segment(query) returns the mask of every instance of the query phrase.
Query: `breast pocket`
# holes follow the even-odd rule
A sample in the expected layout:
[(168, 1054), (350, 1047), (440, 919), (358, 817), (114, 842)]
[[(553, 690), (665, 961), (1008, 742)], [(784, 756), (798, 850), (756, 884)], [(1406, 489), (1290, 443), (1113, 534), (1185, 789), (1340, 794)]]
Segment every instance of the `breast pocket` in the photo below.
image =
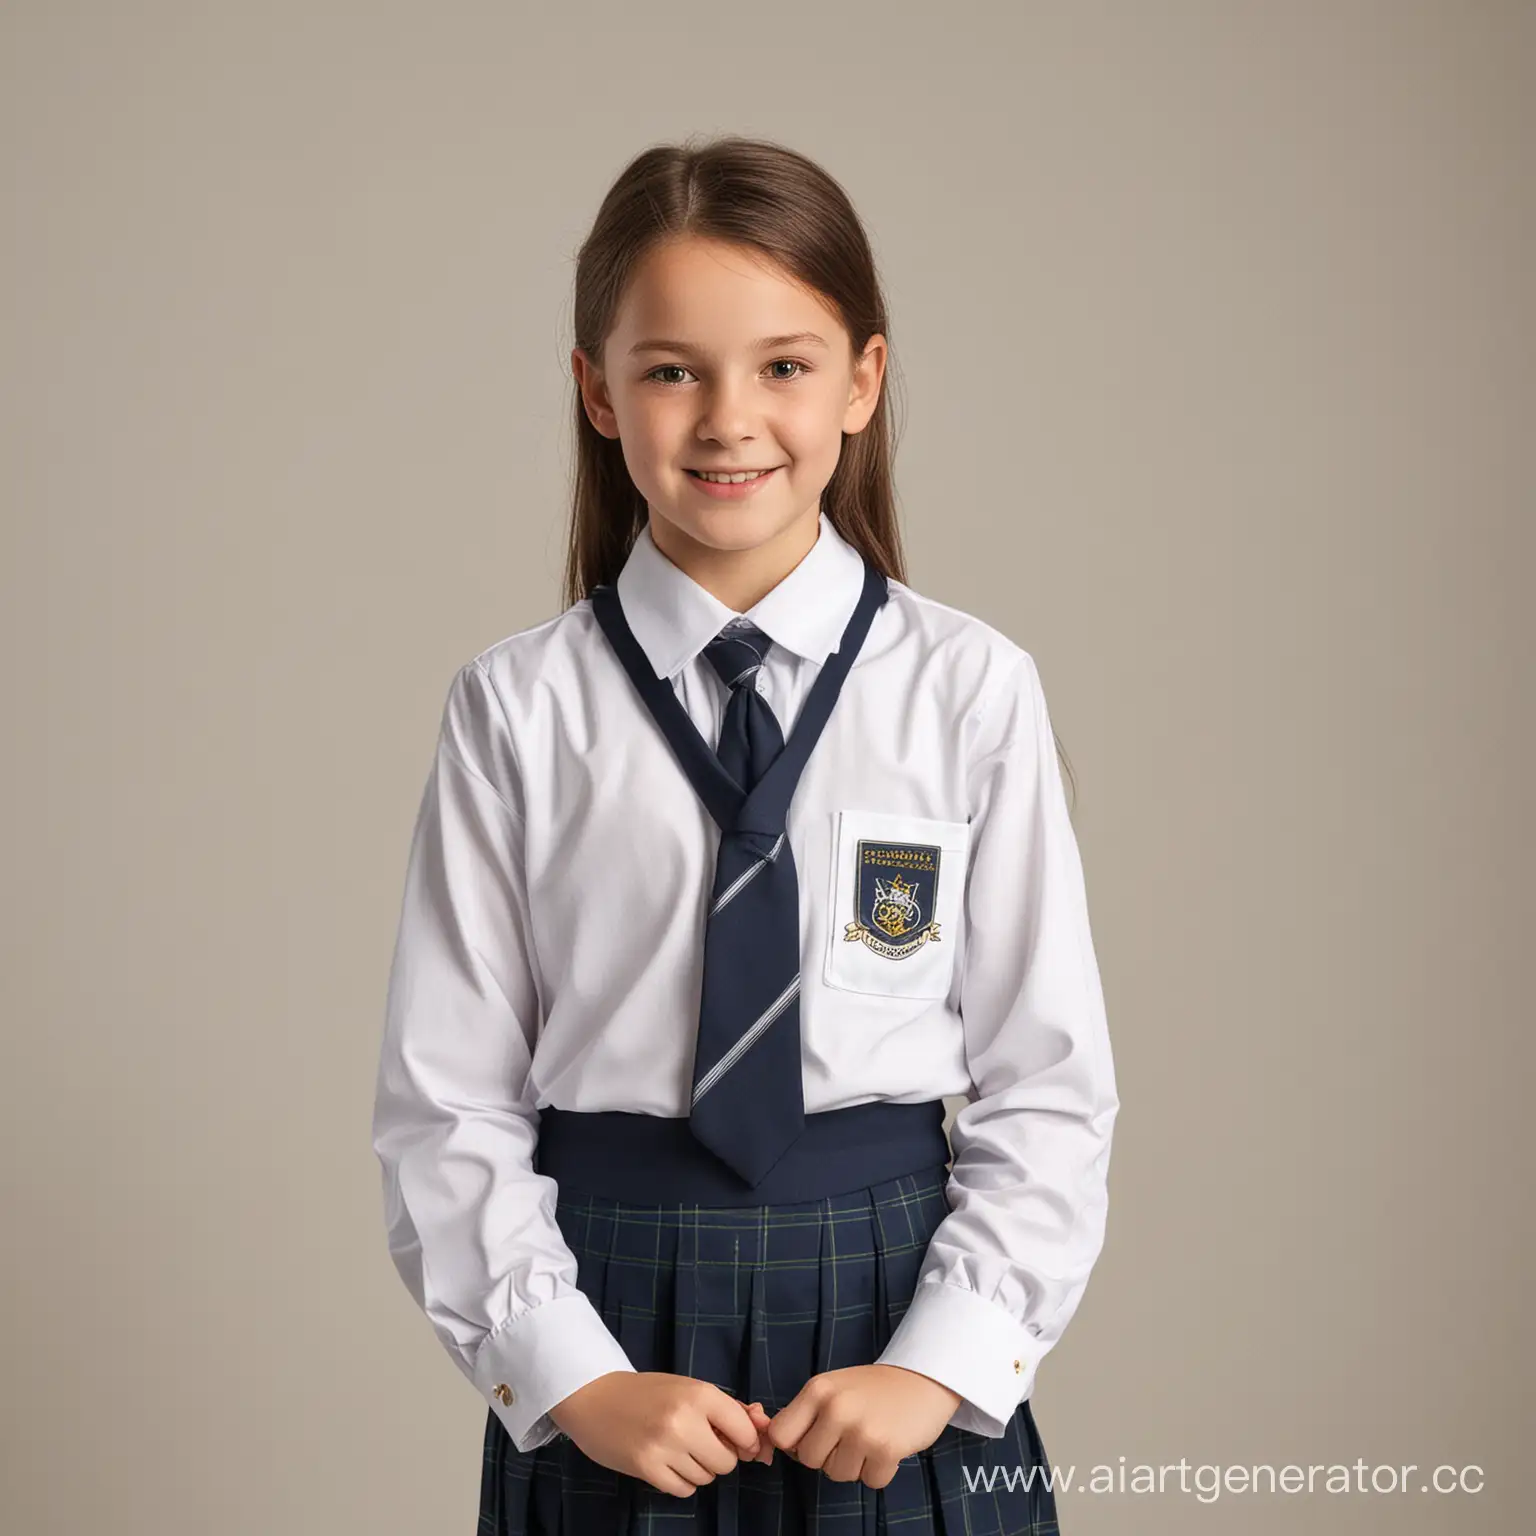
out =
[(860, 993), (909, 998), (943, 998), (951, 986), (964, 892), (970, 829), (968, 823), (864, 809), (845, 809), (835, 812), (830, 918), (823, 979), (830, 986)]

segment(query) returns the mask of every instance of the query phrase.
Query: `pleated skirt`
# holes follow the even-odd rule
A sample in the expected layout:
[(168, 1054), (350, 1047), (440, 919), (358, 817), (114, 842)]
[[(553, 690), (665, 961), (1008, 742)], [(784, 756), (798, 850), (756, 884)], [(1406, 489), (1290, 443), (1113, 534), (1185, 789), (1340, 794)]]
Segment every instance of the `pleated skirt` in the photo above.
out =
[[(638, 1370), (671, 1372), (713, 1383), (745, 1403), (760, 1401), (770, 1416), (783, 1408), (814, 1374), (875, 1361), (909, 1304), (932, 1233), (948, 1213), (947, 1167), (941, 1166), (816, 1200), (755, 1206), (650, 1205), (582, 1193), (559, 1198), (555, 1214), (564, 1237), (578, 1259), (578, 1281)], [(709, 1536), (1056, 1536), (1058, 1525), (1047, 1460), (1029, 1403), (1023, 1402), (1000, 1440), (946, 1426), (932, 1446), (903, 1460), (886, 1488), (836, 1481), (776, 1450), (771, 1467), (749, 1460), (682, 1497), (594, 1462), (563, 1436), (529, 1452), (518, 1452), (494, 1411), (487, 1411), (477, 1536), (652, 1536), (686, 1532)]]

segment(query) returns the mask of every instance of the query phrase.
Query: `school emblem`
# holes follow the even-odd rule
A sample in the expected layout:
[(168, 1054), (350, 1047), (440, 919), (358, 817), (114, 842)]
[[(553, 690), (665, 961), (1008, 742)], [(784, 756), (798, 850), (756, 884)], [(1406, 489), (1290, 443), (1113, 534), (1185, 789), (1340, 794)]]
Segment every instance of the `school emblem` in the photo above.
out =
[(927, 941), (940, 942), (939, 924), (930, 917), (935, 910), (941, 850), (937, 845), (899, 843), (861, 839), (856, 842), (855, 921), (846, 924), (844, 940), (862, 942), (877, 954), (896, 961), (920, 949)]

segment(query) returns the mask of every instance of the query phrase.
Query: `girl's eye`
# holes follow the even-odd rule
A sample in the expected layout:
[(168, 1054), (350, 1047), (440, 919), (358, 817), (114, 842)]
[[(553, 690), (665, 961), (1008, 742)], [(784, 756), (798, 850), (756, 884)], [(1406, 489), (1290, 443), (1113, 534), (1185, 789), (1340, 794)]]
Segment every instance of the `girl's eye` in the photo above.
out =
[[(774, 375), (774, 382), (790, 382), (811, 371), (810, 366), (798, 360), (782, 358), (770, 363), (769, 367), (774, 368), (783, 365), (798, 369), (798, 373)], [(680, 365), (661, 365), (647, 373), (644, 377), (664, 385), (673, 386), (681, 381), (661, 378), (657, 376), (666, 373), (686, 373), (690, 371)]]

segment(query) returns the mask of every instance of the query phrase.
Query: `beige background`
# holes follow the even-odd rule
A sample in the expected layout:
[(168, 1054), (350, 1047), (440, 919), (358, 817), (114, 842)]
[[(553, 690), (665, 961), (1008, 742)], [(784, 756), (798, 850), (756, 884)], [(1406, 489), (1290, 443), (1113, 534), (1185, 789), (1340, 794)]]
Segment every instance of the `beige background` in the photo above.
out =
[(611, 177), (645, 143), (722, 129), (773, 135), (822, 159), (856, 198), (889, 286), (906, 429), (898, 464), (913, 585), (999, 625), (1035, 655), (1081, 789), (1076, 812), (1122, 1090), (1108, 1243), (1081, 1312), (1043, 1370), (1034, 1408), (1057, 1463), (1477, 1463), (1480, 1495), (1065, 1495), (1067, 1532), (1517, 1532), (1530, 1520), (1520, 1479), (1532, 1414), (1529, 924), (1532, 488), (1536, 11), (1516, 3), (643, 6), (35, 4), (0, 12), (5, 752), (4, 1292), (0, 1294), (5, 1532), (152, 1533), (470, 1532), (485, 1410), (413, 1308), (387, 1257), (369, 1121), (383, 992), (410, 831), (448, 679), (470, 654), (555, 612), (568, 471), (566, 350), (572, 255)]

